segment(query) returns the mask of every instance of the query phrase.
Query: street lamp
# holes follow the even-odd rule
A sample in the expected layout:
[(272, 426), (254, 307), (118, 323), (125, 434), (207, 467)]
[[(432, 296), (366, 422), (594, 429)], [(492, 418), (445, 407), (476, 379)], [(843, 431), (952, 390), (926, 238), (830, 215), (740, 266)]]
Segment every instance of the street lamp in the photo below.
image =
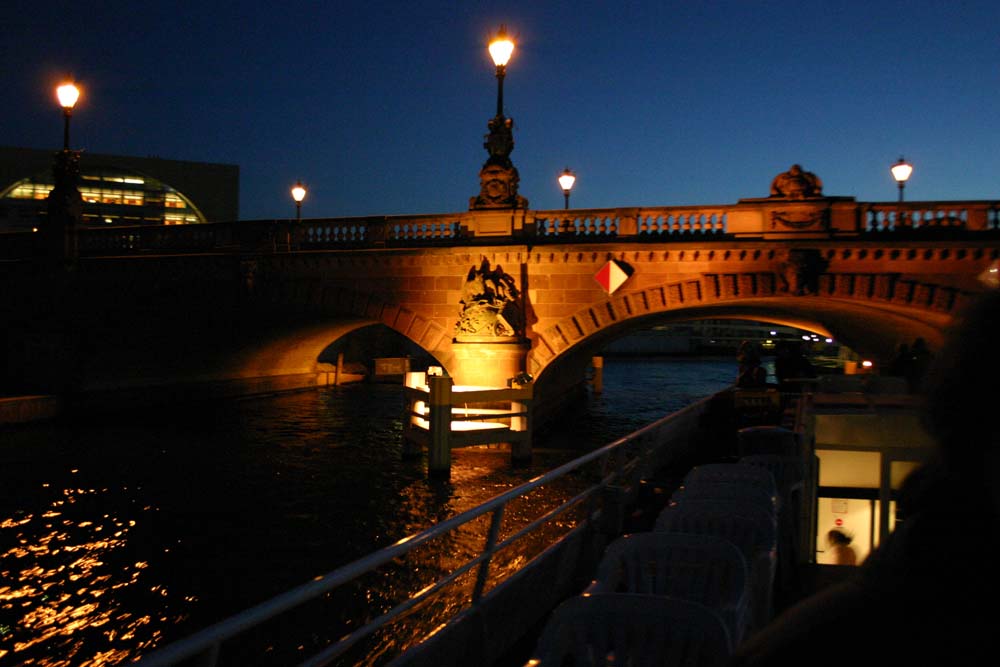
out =
[(899, 161), (892, 166), (890, 170), (894, 179), (897, 181), (899, 190), (899, 202), (903, 202), (903, 192), (905, 185), (913, 170), (913, 166), (900, 157)]
[(514, 44), (509, 38), (506, 33), (504, 25), (501, 25), (497, 34), (489, 44), (488, 49), (496, 67), (496, 77), (498, 81), (497, 112), (497, 117), (503, 117), (503, 83), (506, 66), (510, 59), (514, 49)]
[(572, 171), (567, 167), (558, 178), (558, 181), (563, 191), (565, 202), (565, 208), (569, 210), (569, 201), (571, 189), (574, 185), (576, 178)]
[(487, 46), (496, 68), (496, 77), (498, 82), (496, 115), (487, 122), (488, 131), (483, 146), (490, 155), (480, 172), (481, 194), (470, 198), (470, 210), (485, 209), (526, 209), (529, 201), (518, 194), (519, 175), (510, 158), (514, 146), (513, 133), (513, 120), (504, 116), (503, 107), (503, 83), (507, 66), (514, 49), (514, 42), (507, 36), (505, 27), (501, 25), (498, 32)]
[(66, 83), (59, 86), (56, 91), (60, 105), (63, 109), (64, 115), (64, 150), (69, 150), (69, 125), (73, 107), (74, 107), (80, 95), (80, 91), (78, 87), (72, 83)]
[(292, 197), (296, 204), (296, 220), (301, 222), (301, 205), (306, 195), (307, 190), (299, 180), (296, 184), (291, 190)]

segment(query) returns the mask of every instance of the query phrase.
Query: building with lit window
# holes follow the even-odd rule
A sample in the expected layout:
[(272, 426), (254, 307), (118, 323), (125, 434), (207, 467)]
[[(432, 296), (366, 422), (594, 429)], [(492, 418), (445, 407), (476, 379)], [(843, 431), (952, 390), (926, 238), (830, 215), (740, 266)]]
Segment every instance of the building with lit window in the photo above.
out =
[[(83, 202), (83, 224), (87, 226), (122, 225), (167, 225), (230, 221), (238, 220), (239, 166), (233, 165), (97, 154), (84, 151), (81, 155), (79, 188)], [(48, 195), (55, 183), (52, 171), (54, 151), (0, 147), (0, 231), (28, 231), (37, 227), (46, 214)]]

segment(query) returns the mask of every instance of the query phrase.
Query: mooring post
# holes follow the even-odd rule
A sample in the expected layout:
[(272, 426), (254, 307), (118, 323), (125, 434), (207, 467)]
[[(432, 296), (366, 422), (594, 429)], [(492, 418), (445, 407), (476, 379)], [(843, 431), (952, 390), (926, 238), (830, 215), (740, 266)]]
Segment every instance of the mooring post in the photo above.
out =
[(334, 385), (339, 387), (340, 380), (343, 370), (343, 361), (344, 357), (343, 352), (339, 352), (337, 359), (336, 370), (334, 380)]
[(419, 405), (425, 405), (426, 393), (415, 391), (426, 384), (426, 376), (424, 372), (411, 372), (405, 372), (403, 383), (405, 388), (406, 402), (406, 409), (404, 415), (403, 442), (403, 456), (404, 460), (419, 458), (423, 452), (422, 444), (412, 434), (415, 430), (419, 431), (421, 418), (418, 409)]
[(594, 356), (592, 359), (593, 373), (592, 384), (594, 393), (602, 393), (603, 389), (603, 356)]
[(431, 441), (428, 456), (428, 475), (434, 477), (446, 477), (450, 476), (451, 457), (450, 452), (450, 441), (452, 410), (452, 395), (453, 377), (436, 375), (427, 377), (429, 389), (429, 408), (428, 412)]
[(532, 456), (532, 432), (533, 422), (532, 418), (533, 396), (533, 384), (528, 384), (520, 387), (521, 391), (527, 393), (519, 400), (511, 402), (511, 411), (523, 413), (523, 416), (511, 417), (511, 431), (518, 434), (511, 443), (511, 465), (521, 465), (530, 463)]

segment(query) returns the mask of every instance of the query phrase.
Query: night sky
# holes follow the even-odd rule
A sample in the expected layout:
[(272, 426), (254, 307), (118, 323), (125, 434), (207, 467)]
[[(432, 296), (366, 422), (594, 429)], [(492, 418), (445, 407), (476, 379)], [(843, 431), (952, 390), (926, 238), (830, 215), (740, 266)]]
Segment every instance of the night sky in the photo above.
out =
[(905, 198), (915, 200), (1000, 198), (1000, 2), (878, 2), (462, 2), (48, 2), (5, 0), (0, 28), (0, 145), (59, 149), (63, 126), (53, 87), (69, 74), (85, 89), (72, 120), (72, 147), (94, 152), (237, 164), (241, 171), (241, 219), (294, 216), (289, 188), (299, 178), (309, 187), (302, 217), (457, 212), (479, 191), (478, 171), (488, 155), (481, 145), (496, 104), (496, 81), (485, 43), (502, 22), (518, 42), (505, 81), (505, 111), (515, 122), (513, 161), (521, 173), (520, 192), (535, 210), (563, 207), (556, 176), (567, 165), (579, 175), (571, 200), (572, 208), (735, 203), (739, 198), (767, 196), (772, 178), (797, 162), (823, 179), (825, 194), (854, 196), (863, 201), (894, 201), (898, 193), (887, 168), (903, 154), (915, 167)]

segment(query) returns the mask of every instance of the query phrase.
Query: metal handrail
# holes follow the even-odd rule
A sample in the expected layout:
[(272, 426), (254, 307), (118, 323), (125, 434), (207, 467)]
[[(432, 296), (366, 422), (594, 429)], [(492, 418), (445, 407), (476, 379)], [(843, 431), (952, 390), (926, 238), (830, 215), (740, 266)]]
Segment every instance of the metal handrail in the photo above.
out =
[[(143, 657), (136, 663), (141, 667), (167, 667), (200, 655), (206, 667), (216, 666), (223, 643), (290, 610), (346, 584), (443, 535), (488, 513), (498, 517), (491, 522), (491, 539), (480, 554), (375, 619), (329, 646), (302, 664), (309, 667), (326, 664), (358, 641), (417, 605), (424, 599), (477, 566), (481, 566), (476, 589), (480, 595), (489, 571), (489, 563), (493, 555), (556, 517), (609, 487), (633, 466), (624, 466), (624, 456), (616, 456), (626, 447), (696, 410), (701, 410), (710, 398), (706, 398), (623, 437), (553, 469), (462, 513), (321, 576)], [(498, 543), (492, 527), (499, 527), (499, 516), (509, 503), (600, 459), (605, 459), (604, 471), (599, 481), (522, 528)], [(618, 459), (612, 472), (607, 464), (611, 457)], [(653, 449), (644, 447), (639, 454), (648, 453)]]

